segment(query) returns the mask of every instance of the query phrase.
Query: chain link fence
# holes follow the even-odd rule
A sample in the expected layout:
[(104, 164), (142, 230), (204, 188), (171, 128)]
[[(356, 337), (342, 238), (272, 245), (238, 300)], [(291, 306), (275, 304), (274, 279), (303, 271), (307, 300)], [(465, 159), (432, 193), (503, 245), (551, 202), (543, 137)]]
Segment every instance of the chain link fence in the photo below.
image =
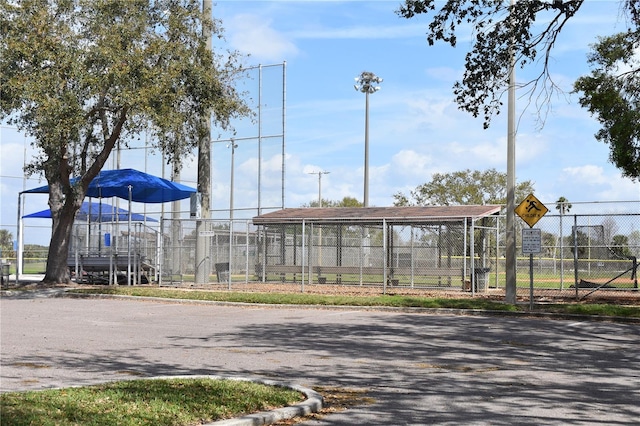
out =
[[(105, 255), (125, 258), (134, 257), (144, 268), (133, 265), (134, 283), (144, 283), (141, 273), (151, 282), (165, 285), (224, 284), (230, 289), (234, 283), (297, 283), (303, 285), (346, 285), (401, 289), (456, 291), (503, 296), (506, 284), (505, 216), (491, 216), (469, 224), (452, 220), (426, 225), (322, 225), (318, 224), (254, 226), (251, 220), (219, 220), (205, 220), (199, 232), (206, 242), (205, 268), (209, 272), (204, 283), (195, 283), (196, 236), (196, 219), (162, 219), (159, 226), (151, 227), (136, 224), (130, 231), (125, 225), (79, 224), (74, 228), (70, 259)], [(570, 212), (548, 213), (534, 225), (541, 231), (541, 252), (532, 255), (522, 254), (522, 229), (529, 225), (516, 218), (516, 284), (518, 297), (529, 298), (531, 289), (536, 301), (558, 297), (579, 299), (607, 294), (640, 299), (637, 277), (638, 259), (640, 255), (640, 202), (610, 203), (574, 203)], [(44, 272), (47, 253), (43, 250), (43, 258), (24, 260), (26, 271)], [(83, 264), (69, 264), (73, 272), (82, 273)]]
[(161, 268), (160, 247), (161, 234), (158, 229), (139, 222), (132, 223), (122, 222), (105, 222), (87, 223), (77, 222), (73, 226), (67, 262), (72, 277), (78, 282), (97, 284), (145, 284), (156, 281), (158, 277), (158, 272)]
[[(429, 226), (390, 225), (386, 226), (356, 226), (343, 224), (321, 225), (281, 225), (257, 227), (247, 220), (235, 220), (231, 228), (229, 221), (207, 220), (201, 228), (200, 237), (206, 239), (206, 268), (210, 283), (257, 282), (296, 282), (302, 284), (336, 284), (345, 285), (392, 286), (398, 288), (444, 288), (450, 290), (485, 291), (491, 266), (496, 262), (488, 257), (497, 251), (497, 218), (486, 218), (480, 227), (445, 218), (440, 224)], [(163, 240), (161, 284), (168, 285), (195, 282), (196, 220), (164, 220), (161, 225)], [(488, 244), (496, 244), (494, 250), (488, 250)]]
[[(206, 221), (204, 235), (207, 239), (207, 257), (210, 283), (223, 283), (231, 287), (233, 283), (297, 283), (301, 285), (332, 285), (377, 286), (386, 289), (420, 289), (467, 292), (500, 296), (504, 294), (506, 279), (505, 216), (485, 218), (472, 224), (452, 221), (420, 226), (322, 225), (318, 224), (254, 226), (250, 220), (235, 220), (232, 227), (229, 221), (214, 220)], [(604, 204), (584, 203), (574, 205), (575, 212), (560, 214), (547, 213), (534, 227), (541, 230), (541, 252), (533, 255), (522, 254), (522, 229), (529, 226), (518, 218), (516, 234), (517, 255), (516, 266), (516, 284), (518, 297), (528, 298), (532, 289), (535, 300), (572, 297), (581, 298), (608, 293), (640, 298), (637, 280), (637, 259), (640, 255), (640, 202)], [(162, 225), (163, 247), (161, 283), (165, 285), (194, 282), (196, 228), (194, 220), (165, 220)], [(603, 213), (589, 213), (595, 210), (611, 210)]]
[[(216, 283), (248, 282), (255, 279), (255, 267), (257, 256), (258, 244), (256, 228), (252, 225), (250, 220), (204, 220), (200, 232), (200, 238), (206, 239), (205, 250), (205, 267), (208, 272), (206, 283)], [(166, 219), (161, 222), (161, 232), (163, 236), (162, 251), (162, 267), (158, 282), (162, 285), (173, 285), (187, 283), (195, 283), (195, 267), (197, 235), (196, 230), (197, 220), (183, 219), (176, 220)]]
[[(605, 292), (628, 293), (630, 297), (639, 297), (637, 276), (637, 260), (640, 255), (640, 213), (618, 213), (613, 212), (600, 214), (547, 214), (534, 226), (541, 230), (542, 245), (540, 253), (529, 255), (521, 254), (521, 231), (518, 236), (517, 285), (519, 293), (529, 288), (532, 275), (534, 284), (533, 290), (536, 297), (541, 298), (559, 295), (574, 295), (578, 299), (590, 296), (598, 291), (599, 296)], [(499, 268), (504, 271), (504, 262), (503, 255), (506, 248), (501, 244)], [(494, 277), (497, 286), (504, 286), (504, 274)], [(630, 204), (637, 208), (639, 204)]]

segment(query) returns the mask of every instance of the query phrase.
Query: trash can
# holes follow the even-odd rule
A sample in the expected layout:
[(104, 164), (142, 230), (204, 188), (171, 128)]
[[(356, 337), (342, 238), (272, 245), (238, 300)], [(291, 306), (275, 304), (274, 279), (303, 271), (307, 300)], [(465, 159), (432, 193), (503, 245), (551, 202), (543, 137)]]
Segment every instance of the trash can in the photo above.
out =
[(1, 284), (4, 285), (8, 283), (9, 282), (10, 270), (11, 263), (7, 262), (3, 259), (2, 258), (1, 265), (1, 272), (0, 276)]
[(215, 266), (217, 278), (218, 283), (219, 282), (228, 282), (229, 278), (229, 264), (230, 263), (227, 262), (223, 263), (216, 263)]
[(490, 268), (486, 267), (482, 268), (475, 267), (473, 273), (474, 277), (474, 290), (477, 292), (483, 292), (487, 291)]

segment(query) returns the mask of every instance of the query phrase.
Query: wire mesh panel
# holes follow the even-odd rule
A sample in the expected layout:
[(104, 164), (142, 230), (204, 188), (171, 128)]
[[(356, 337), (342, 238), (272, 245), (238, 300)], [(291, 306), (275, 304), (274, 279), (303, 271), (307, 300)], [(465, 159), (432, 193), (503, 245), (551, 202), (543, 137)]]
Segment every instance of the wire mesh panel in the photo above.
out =
[(393, 285), (417, 287), (463, 287), (464, 267), (466, 263), (467, 253), (464, 246), (466, 229), (463, 224), (457, 223), (445, 224), (417, 226), (394, 226), (389, 234), (390, 242), (390, 258), (388, 263), (391, 271)]
[[(330, 223), (314, 222), (255, 225), (250, 221), (236, 220), (231, 228), (228, 220), (209, 220), (203, 228), (207, 240), (210, 283), (289, 283), (388, 287), (399, 290), (463, 291), (500, 297), (504, 296), (506, 283), (505, 216), (492, 216), (473, 221), (462, 218), (441, 218), (430, 223), (415, 224), (387, 222), (354, 224), (348, 221), (334, 220)], [(528, 298), (532, 276), (535, 299), (583, 296), (592, 291), (624, 290), (638, 297), (635, 260), (640, 254), (640, 213), (574, 214), (548, 214), (534, 226), (541, 230), (541, 252), (530, 256), (522, 253), (522, 229), (529, 226), (520, 220), (516, 225), (516, 285), (518, 297)], [(162, 227), (162, 269), (165, 282), (192, 283), (194, 279), (196, 232), (195, 220), (164, 220)]]
[[(486, 291), (487, 277), (478, 275), (480, 269), (488, 271), (495, 262), (488, 257), (497, 254), (497, 238), (495, 228), (488, 227), (477, 229), (462, 220), (450, 220), (432, 225), (399, 225), (382, 221), (381, 225), (356, 225), (345, 223), (290, 225), (286, 224), (277, 224), (265, 226), (262, 231), (263, 243), (260, 260), (260, 275), (263, 281), (302, 282), (326, 284), (388, 285), (398, 287), (423, 288), (442, 288), (473, 291)], [(479, 277), (483, 280), (482, 288), (477, 286)], [(479, 234), (476, 238), (469, 234)], [(472, 248), (474, 244), (479, 248)]]
[(196, 220), (191, 219), (163, 220), (163, 264), (162, 275), (164, 284), (180, 284), (186, 282), (195, 282), (195, 257), (197, 237), (206, 239), (206, 247), (207, 283), (239, 281), (247, 282), (254, 271), (258, 248), (257, 238), (255, 228), (246, 220), (236, 220), (232, 222), (225, 220), (205, 220), (198, 237), (196, 233)]
[[(516, 282), (518, 294), (528, 296), (532, 276), (534, 298), (559, 297), (572, 297), (581, 298), (596, 291), (601, 295), (608, 291), (631, 292), (637, 291), (637, 260), (640, 255), (640, 213), (614, 213), (592, 214), (547, 214), (534, 226), (541, 230), (541, 252), (530, 256), (522, 254), (522, 222), (516, 234), (517, 245)], [(507, 248), (501, 245), (498, 266), (501, 271), (505, 270), (503, 254)], [(498, 286), (503, 287), (506, 283), (502, 272), (497, 278)], [(585, 210), (592, 205), (586, 203), (575, 207)], [(628, 297), (640, 297), (640, 292), (629, 293)], [(504, 234), (500, 233), (501, 244), (504, 244)], [(620, 202), (615, 208), (624, 210)], [(637, 207), (637, 203), (627, 203), (632, 207)]]
[(142, 223), (112, 222), (99, 222), (95, 223), (74, 223), (67, 262), (74, 278), (80, 282), (111, 284), (145, 284), (156, 281), (160, 263), (159, 242), (160, 235), (158, 230)]
[(637, 237), (630, 220), (634, 216), (628, 215), (609, 215), (605, 217), (597, 216), (581, 217), (572, 228), (574, 266), (575, 270), (576, 284), (579, 288), (617, 289), (624, 290), (632, 288), (638, 289), (637, 274), (637, 260), (640, 253)]

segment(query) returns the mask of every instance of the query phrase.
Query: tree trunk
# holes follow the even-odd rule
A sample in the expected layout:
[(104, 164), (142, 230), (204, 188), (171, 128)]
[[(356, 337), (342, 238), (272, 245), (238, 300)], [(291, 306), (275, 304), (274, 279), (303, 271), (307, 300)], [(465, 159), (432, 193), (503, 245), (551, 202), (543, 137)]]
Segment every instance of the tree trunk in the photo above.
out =
[(64, 197), (61, 183), (58, 179), (56, 182), (50, 182), (49, 187), (49, 203), (52, 219), (52, 234), (48, 252), (47, 264), (45, 276), (42, 282), (49, 284), (61, 284), (70, 282), (70, 274), (67, 262), (69, 247), (75, 216), (81, 205), (84, 193), (81, 189), (75, 192), (69, 191), (69, 195)]
[(58, 284), (70, 282), (70, 276), (67, 262), (70, 238), (74, 221), (75, 213), (70, 214), (62, 214), (54, 221), (50, 245), (49, 246), (46, 272), (42, 283)]

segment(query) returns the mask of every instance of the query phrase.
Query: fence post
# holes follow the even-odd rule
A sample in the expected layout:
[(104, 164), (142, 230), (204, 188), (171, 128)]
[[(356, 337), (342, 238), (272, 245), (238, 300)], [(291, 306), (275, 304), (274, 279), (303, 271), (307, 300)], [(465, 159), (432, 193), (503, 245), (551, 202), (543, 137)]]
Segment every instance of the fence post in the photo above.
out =
[[(301, 258), (302, 257), (301, 261), (302, 261), (301, 284), (301, 292), (304, 293), (305, 272), (306, 248), (306, 244), (305, 237), (306, 231), (305, 221), (303, 218), (302, 223), (302, 248), (301, 246), (302, 254)], [(294, 247), (295, 245), (295, 240), (294, 242)]]
[(388, 274), (387, 268), (388, 254), (387, 249), (388, 251), (387, 242), (387, 230), (386, 219), (383, 218), (382, 222), (383, 222), (382, 226), (383, 230), (383, 294), (386, 294), (387, 280), (387, 272)]
[(574, 271), (574, 283), (576, 300), (579, 300), (578, 271), (578, 249), (577, 240), (578, 242), (577, 235), (577, 216), (578, 215), (574, 214), (574, 224), (572, 234), (573, 232), (573, 237)]

